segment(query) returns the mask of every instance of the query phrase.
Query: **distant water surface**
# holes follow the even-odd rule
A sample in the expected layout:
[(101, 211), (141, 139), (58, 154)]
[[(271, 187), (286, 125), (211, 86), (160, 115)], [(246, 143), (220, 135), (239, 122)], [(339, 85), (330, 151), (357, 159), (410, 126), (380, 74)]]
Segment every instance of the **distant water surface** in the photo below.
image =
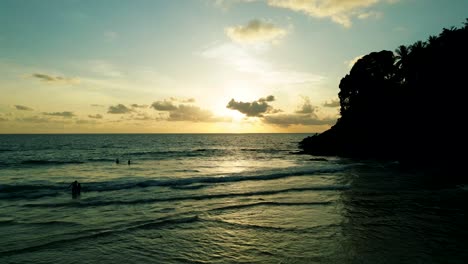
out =
[[(0, 263), (466, 263), (468, 259), (466, 244), (468, 233), (468, 195), (466, 186), (442, 185), (420, 173), (401, 170), (396, 163), (360, 162), (337, 158), (297, 155), (297, 145), (307, 134), (153, 134), (149, 135), (0, 135)], [(75, 179), (82, 184), (82, 196), (73, 200), (68, 186)]]

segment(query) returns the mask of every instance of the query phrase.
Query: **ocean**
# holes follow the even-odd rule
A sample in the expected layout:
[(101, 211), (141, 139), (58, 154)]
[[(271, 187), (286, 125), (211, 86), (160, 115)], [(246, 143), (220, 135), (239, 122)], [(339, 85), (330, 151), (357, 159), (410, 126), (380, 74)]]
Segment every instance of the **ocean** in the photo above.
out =
[[(100, 134), (96, 135), (0, 135), (0, 263), (280, 263), (468, 263), (467, 239), (468, 235), (468, 194), (466, 186), (442, 184), (435, 178), (420, 172), (401, 168), (397, 162), (359, 161), (335, 157), (316, 157), (298, 154), (297, 144), (308, 134)], [(83, 187), (79, 197), (72, 197), (69, 185), (76, 179)]]

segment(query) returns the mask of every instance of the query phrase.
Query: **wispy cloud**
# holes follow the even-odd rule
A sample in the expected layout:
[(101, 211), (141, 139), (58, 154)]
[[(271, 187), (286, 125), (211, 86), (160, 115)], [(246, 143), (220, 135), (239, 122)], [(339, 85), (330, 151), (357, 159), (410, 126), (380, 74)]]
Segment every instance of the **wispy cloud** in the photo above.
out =
[(29, 123), (35, 123), (39, 124), (50, 123), (56, 123), (63, 124), (72, 122), (71, 120), (67, 120), (59, 119), (61, 120), (49, 118), (38, 116), (30, 116), (28, 117), (19, 117), (14, 120), (18, 122)]
[(96, 119), (101, 119), (104, 117), (100, 114), (96, 114), (94, 115), (88, 115), (89, 118)]
[(367, 11), (369, 12), (364, 12), (356, 16), (360, 19), (376, 18), (377, 19), (382, 17), (383, 15), (383, 13), (374, 11)]
[(263, 120), (264, 123), (276, 125), (283, 127), (287, 127), (291, 125), (306, 125), (304, 126), (313, 125), (333, 125), (336, 121), (336, 119), (329, 118), (321, 119), (314, 115), (292, 114), (278, 114), (276, 115), (269, 115), (264, 117)]
[(270, 63), (256, 56), (253, 51), (241, 46), (231, 43), (225, 43), (212, 46), (201, 52), (201, 56), (210, 59), (216, 60), (223, 64), (233, 68), (235, 70), (242, 73), (248, 73), (256, 77), (258, 81), (262, 83), (276, 85), (307, 84), (316, 84), (324, 80), (323, 76), (313, 74), (305, 72), (296, 71), (285, 68), (276, 67)]
[(232, 5), (238, 3), (245, 3), (259, 1), (257, 0), (208, 0), (215, 4), (215, 6), (219, 7), (225, 10), (229, 9), (231, 6)]
[(30, 76), (32, 77), (40, 80), (47, 83), (54, 84), (62, 83), (63, 84), (76, 84), (80, 83), (80, 80), (77, 78), (71, 78), (60, 76), (56, 76), (40, 73), (34, 73)]
[(143, 105), (135, 104), (131, 104), (131, 107), (134, 108), (148, 108), (148, 105)]
[(92, 60), (88, 62), (89, 64), (89, 70), (94, 73), (105, 77), (112, 77), (114, 78), (123, 76), (123, 73), (117, 69), (117, 67), (113, 64), (109, 62), (102, 60)]
[(31, 108), (26, 106), (20, 105), (14, 105), (14, 106), (17, 110), (24, 111), (32, 111), (35, 110)]
[(81, 119), (77, 119), (79, 120), (75, 120), (75, 123), (79, 125), (84, 124), (90, 124), (94, 125), (99, 123), (98, 122), (97, 120), (91, 120)]
[(54, 116), (68, 118), (74, 117), (76, 115), (72, 112), (68, 111), (65, 111), (61, 112), (44, 112), (41, 114), (49, 116)]
[(398, 0), (266, 0), (267, 4), (274, 7), (283, 8), (298, 12), (301, 12), (313, 17), (322, 18), (329, 18), (334, 22), (346, 27), (351, 27), (352, 23), (352, 18), (356, 17), (360, 19), (364, 19), (372, 17), (377, 18), (382, 17), (381, 13), (368, 9), (381, 2), (385, 2), (391, 4), (396, 3)]
[(325, 107), (338, 107), (340, 106), (340, 102), (339, 99), (336, 98), (329, 101), (327, 101), (322, 105)]
[(145, 121), (158, 120), (160, 120), (146, 113), (136, 113), (136, 115), (131, 115), (129, 119), (132, 120), (141, 121)]
[(175, 102), (188, 103), (194, 103), (196, 100), (193, 98), (187, 98), (185, 99), (181, 98), (171, 97), (168, 99)]
[(118, 38), (119, 34), (117, 32), (113, 31), (107, 31), (103, 33), (105, 34), (104, 35), (105, 39), (110, 40), (116, 40), (114, 39)]
[(284, 37), (288, 33), (285, 29), (278, 27), (271, 23), (259, 20), (252, 20), (246, 25), (240, 25), (226, 28), (225, 31), (226, 35), (232, 40), (239, 43), (245, 44), (249, 44), (269, 42), (274, 42)]

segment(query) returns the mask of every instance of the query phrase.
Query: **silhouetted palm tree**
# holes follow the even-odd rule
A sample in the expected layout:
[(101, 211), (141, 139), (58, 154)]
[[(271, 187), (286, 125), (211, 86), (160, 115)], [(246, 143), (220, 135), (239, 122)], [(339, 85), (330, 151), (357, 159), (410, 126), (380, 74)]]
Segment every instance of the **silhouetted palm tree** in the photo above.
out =
[(427, 41), (427, 46), (429, 47), (433, 47), (437, 46), (438, 41), (438, 37), (434, 36), (430, 36)]
[(396, 65), (399, 69), (401, 65), (402, 64), (407, 60), (409, 54), (409, 50), (406, 46), (402, 45), (395, 50), (396, 56)]

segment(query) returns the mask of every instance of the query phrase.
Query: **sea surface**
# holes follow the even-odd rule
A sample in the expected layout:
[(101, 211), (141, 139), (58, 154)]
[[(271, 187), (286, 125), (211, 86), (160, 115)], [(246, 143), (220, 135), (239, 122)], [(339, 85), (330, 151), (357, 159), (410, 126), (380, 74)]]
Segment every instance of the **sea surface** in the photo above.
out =
[[(298, 154), (297, 143), (308, 134), (145, 134), (131, 135), (114, 134), (110, 135), (0, 135), (0, 263), (284, 263), (468, 263), (468, 194), (466, 186), (445, 184), (424, 173), (403, 169), (395, 162), (360, 161), (331, 157), (316, 157)], [(77, 179), (82, 185), (81, 197), (74, 199), (68, 186)]]

